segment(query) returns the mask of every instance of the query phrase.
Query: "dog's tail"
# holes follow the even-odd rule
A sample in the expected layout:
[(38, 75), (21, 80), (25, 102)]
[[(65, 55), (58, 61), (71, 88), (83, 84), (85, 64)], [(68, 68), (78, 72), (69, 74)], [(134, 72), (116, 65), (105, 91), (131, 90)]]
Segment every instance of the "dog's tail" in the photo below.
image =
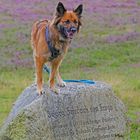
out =
[(31, 34), (31, 45), (32, 49), (34, 49), (36, 42), (35, 44), (36, 36), (38, 31), (37, 24), (38, 26), (38, 21), (37, 21), (33, 24)]
[(37, 39), (36, 38), (39, 30), (44, 23), (46, 25), (48, 22), (48, 20), (44, 19), (46, 20), (40, 20), (35, 22), (32, 27), (31, 36), (31, 46), (33, 50), (36, 45), (36, 41)]

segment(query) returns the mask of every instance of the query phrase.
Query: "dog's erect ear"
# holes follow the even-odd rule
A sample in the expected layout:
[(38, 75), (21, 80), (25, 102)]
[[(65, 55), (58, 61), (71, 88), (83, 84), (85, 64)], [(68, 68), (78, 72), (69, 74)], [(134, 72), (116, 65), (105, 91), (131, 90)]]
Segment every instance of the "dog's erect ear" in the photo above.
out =
[(83, 5), (81, 3), (74, 11), (79, 18), (80, 18), (83, 10)]
[(57, 16), (63, 16), (66, 11), (66, 10), (64, 6), (61, 2), (59, 2), (56, 8), (56, 10), (57, 14), (56, 12)]

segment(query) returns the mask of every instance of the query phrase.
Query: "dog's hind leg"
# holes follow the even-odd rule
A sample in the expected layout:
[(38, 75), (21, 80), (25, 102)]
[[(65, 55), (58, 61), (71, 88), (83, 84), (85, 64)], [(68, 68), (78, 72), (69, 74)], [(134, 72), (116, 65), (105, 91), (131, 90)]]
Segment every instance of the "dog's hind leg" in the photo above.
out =
[(43, 80), (42, 75), (43, 71), (42, 73), (44, 61), (42, 59), (44, 58), (36, 57), (35, 56), (35, 61), (36, 71), (36, 75), (37, 87), (39, 95), (41, 95), (43, 91), (42, 84), (43, 86)]

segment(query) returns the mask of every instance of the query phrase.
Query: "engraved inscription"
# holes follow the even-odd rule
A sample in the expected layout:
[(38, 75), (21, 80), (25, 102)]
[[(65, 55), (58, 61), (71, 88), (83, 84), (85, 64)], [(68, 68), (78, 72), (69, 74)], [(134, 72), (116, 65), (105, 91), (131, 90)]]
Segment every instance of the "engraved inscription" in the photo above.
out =
[[(48, 117), (54, 121), (51, 123), (51, 127), (53, 131), (53, 134), (56, 140), (68, 138), (66, 137), (78, 137), (78, 139), (83, 140), (91, 140), (95, 139), (97, 140), (110, 138), (115, 136), (114, 131), (116, 126), (115, 126), (113, 122), (118, 118), (115, 116), (110, 116), (112, 115), (107, 116), (105, 115), (101, 117), (98, 117), (97, 114), (98, 112), (98, 115), (103, 112), (106, 114), (107, 113), (109, 114), (112, 110), (113, 112), (113, 106), (109, 105), (101, 105), (101, 104), (98, 106), (90, 107), (90, 109), (88, 109), (85, 107), (81, 108), (75, 107), (76, 108), (69, 107), (64, 111), (59, 110), (57, 111), (48, 112)], [(86, 116), (85, 119), (80, 119), (80, 116), (83, 116), (81, 115)], [(69, 119), (70, 116), (73, 119)], [(84, 136), (81, 138), (82, 134)]]
[(113, 110), (113, 107), (111, 106), (102, 106), (101, 104), (97, 107), (91, 107), (89, 111), (87, 108), (82, 108), (78, 109), (78, 107), (75, 109), (71, 108), (67, 108), (67, 111), (53, 111), (49, 112), (48, 110), (48, 117), (51, 118), (51, 117), (56, 118), (62, 117), (62, 118), (68, 115), (73, 115), (82, 114), (86, 113), (84, 114), (91, 113), (96, 113), (100, 111), (100, 112), (105, 111), (109, 111), (109, 112)]

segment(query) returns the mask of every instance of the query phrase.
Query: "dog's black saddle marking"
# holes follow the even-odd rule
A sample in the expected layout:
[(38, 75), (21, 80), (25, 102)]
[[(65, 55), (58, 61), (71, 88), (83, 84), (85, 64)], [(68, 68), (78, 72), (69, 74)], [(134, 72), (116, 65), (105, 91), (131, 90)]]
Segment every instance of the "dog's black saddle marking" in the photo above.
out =
[(53, 46), (52, 42), (51, 41), (49, 32), (49, 28), (47, 25), (45, 34), (47, 45), (48, 43), (48, 47), (51, 53), (51, 56), (49, 57), (49, 61), (51, 61), (56, 58), (61, 54), (60, 51), (61, 50), (59, 50), (54, 47)]

